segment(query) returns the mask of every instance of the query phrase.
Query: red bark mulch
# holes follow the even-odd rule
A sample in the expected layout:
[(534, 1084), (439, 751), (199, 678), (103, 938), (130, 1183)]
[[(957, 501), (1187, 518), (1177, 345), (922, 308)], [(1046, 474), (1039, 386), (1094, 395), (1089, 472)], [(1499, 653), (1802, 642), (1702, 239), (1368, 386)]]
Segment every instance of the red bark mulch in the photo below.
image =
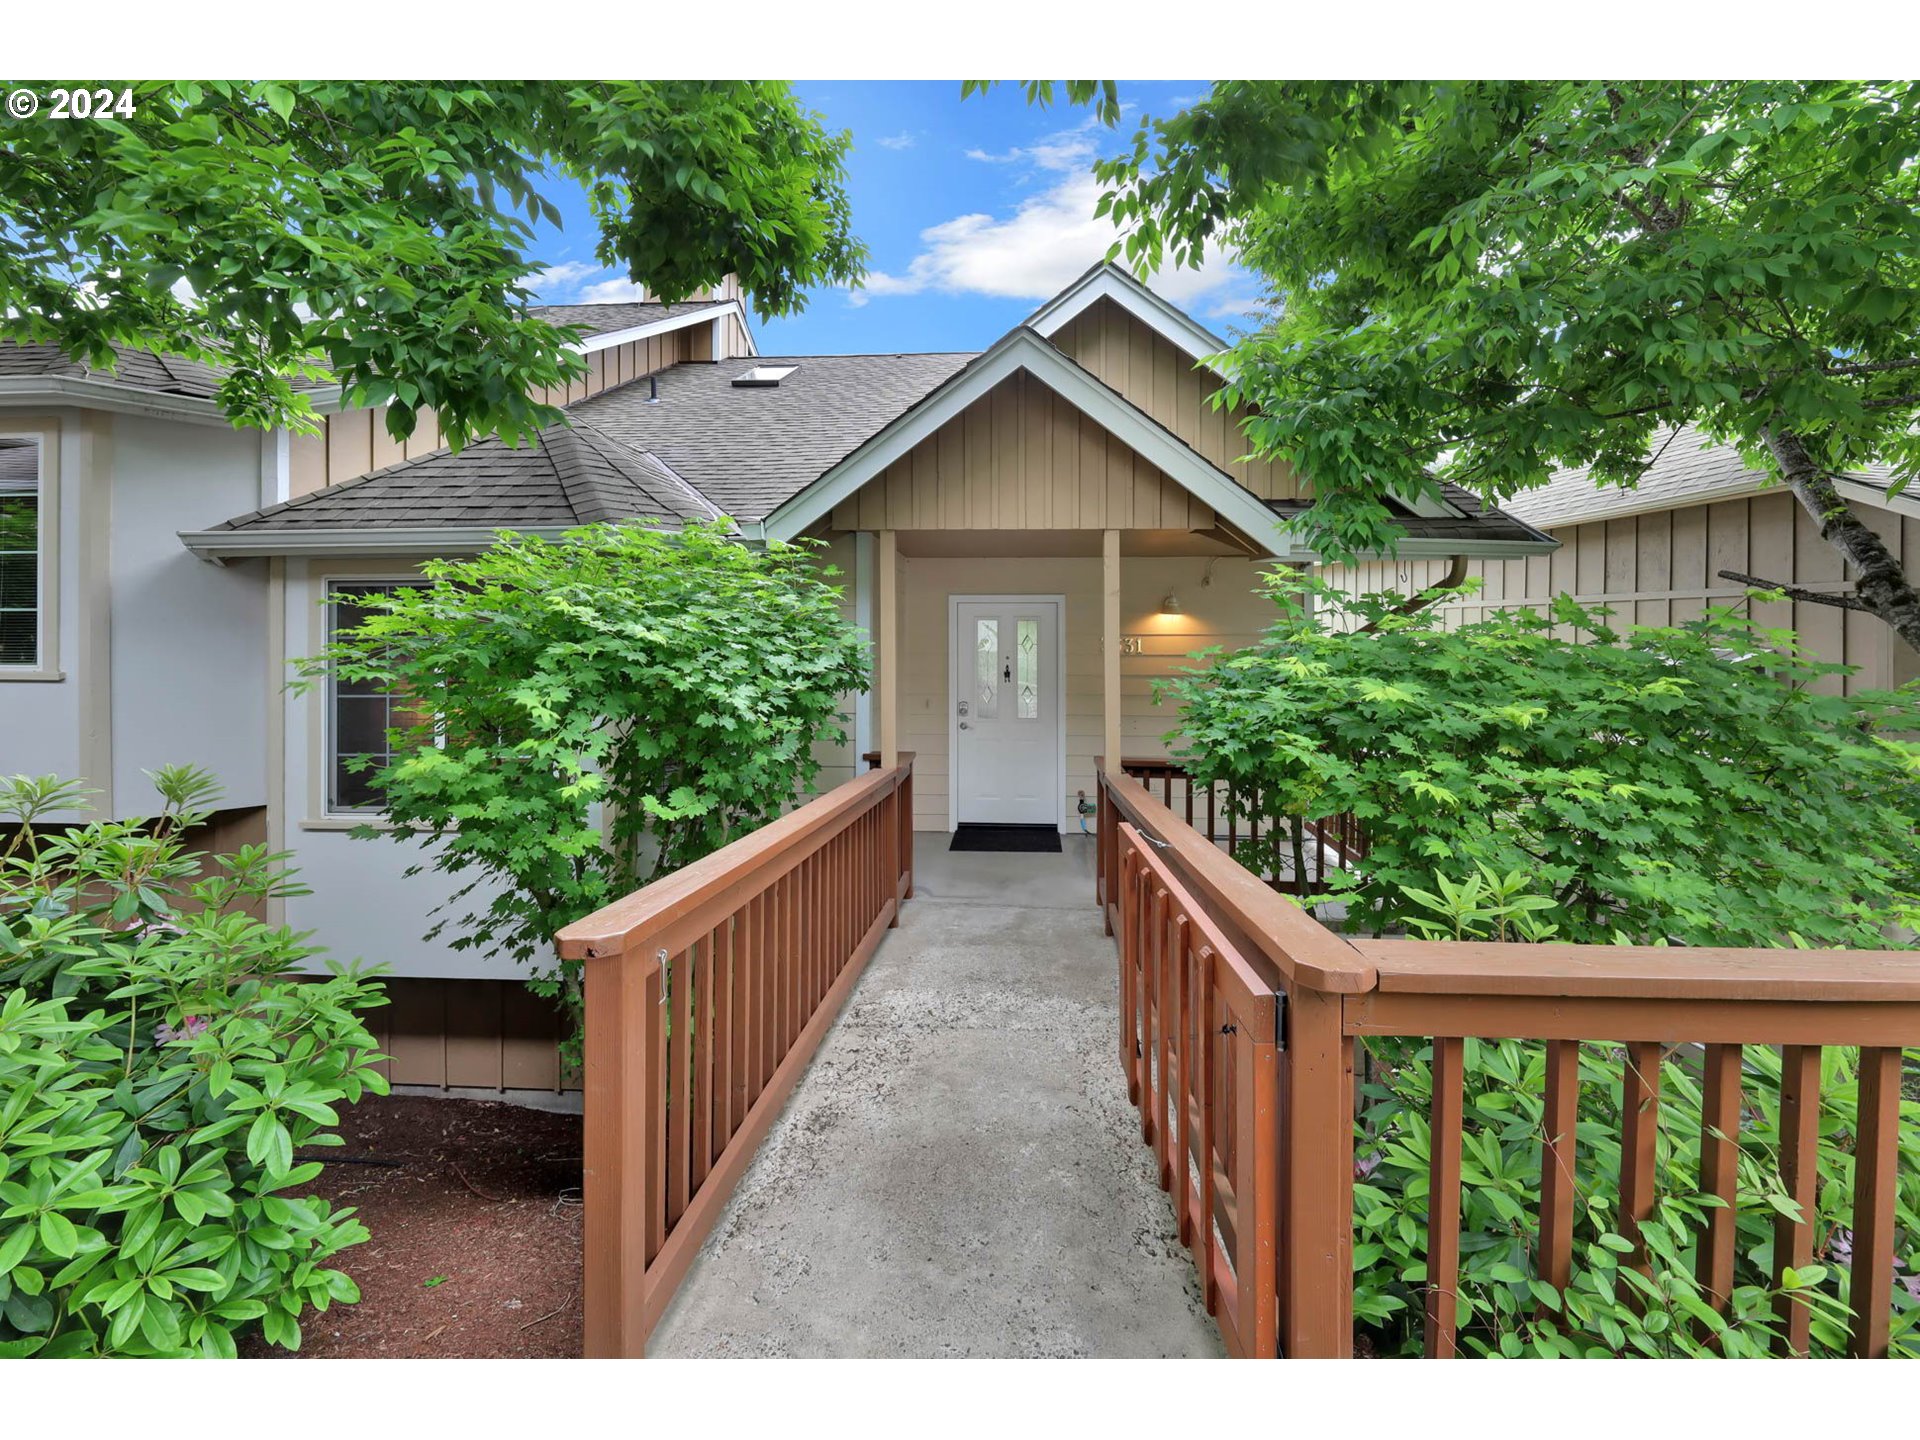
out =
[[(418, 1097), (372, 1097), (343, 1111), (343, 1147), (313, 1153), (329, 1163), (310, 1191), (356, 1209), (372, 1238), (335, 1258), (361, 1288), (361, 1302), (303, 1314), (302, 1356), (341, 1358), (572, 1358), (581, 1354), (581, 1118), (495, 1102)], [(257, 1336), (240, 1348), (243, 1357), (286, 1357)]]

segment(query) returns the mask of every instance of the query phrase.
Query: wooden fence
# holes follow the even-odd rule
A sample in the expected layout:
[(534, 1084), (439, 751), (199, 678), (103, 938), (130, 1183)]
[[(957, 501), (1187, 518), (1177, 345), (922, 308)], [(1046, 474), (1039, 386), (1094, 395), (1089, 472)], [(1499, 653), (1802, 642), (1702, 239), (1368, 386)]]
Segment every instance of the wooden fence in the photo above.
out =
[(909, 757), (893, 769), (868, 772), (713, 854), (565, 928), (558, 937), (561, 956), (584, 962), (585, 1004), (585, 1351), (589, 1357), (637, 1356), (854, 983), (912, 891), (912, 763)]
[[(1654, 1210), (1661, 1061), (1676, 1045), (1702, 1045), (1701, 1188), (1729, 1202), (1712, 1210), (1698, 1249), (1701, 1282), (1719, 1309), (1727, 1309), (1734, 1271), (1734, 1197), (1744, 1046), (1779, 1046), (1783, 1057), (1781, 1178), (1801, 1214), (1776, 1220), (1774, 1276), (1813, 1257), (1821, 1046), (1860, 1046), (1849, 1349), (1861, 1357), (1886, 1354), (1892, 1305), (1902, 1047), (1920, 1046), (1920, 954), (1345, 940), (1276, 894), (1130, 776), (1101, 767), (1096, 892), (1120, 947), (1123, 1069), (1189, 1245), (1194, 1246), (1228, 1345), (1238, 1353), (1316, 1357), (1351, 1355), (1355, 1038), (1388, 1036), (1433, 1042), (1434, 1071), (1425, 1336), (1429, 1356), (1456, 1354), (1455, 1303), (1460, 1251), (1463, 1042), (1468, 1036), (1545, 1042), (1548, 1079), (1537, 1278), (1564, 1289), (1573, 1263), (1575, 1109), (1579, 1042), (1601, 1041), (1626, 1048), (1618, 1208), (1627, 1235)], [(1782, 1309), (1785, 1353), (1806, 1353), (1809, 1312), (1791, 1301)]]

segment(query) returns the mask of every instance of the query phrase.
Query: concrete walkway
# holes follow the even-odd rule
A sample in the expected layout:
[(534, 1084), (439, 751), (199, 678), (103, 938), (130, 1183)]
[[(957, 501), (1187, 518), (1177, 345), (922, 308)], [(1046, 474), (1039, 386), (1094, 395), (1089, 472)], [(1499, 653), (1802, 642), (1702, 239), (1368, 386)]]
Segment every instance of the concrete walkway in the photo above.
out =
[(1223, 1353), (1121, 1082), (1117, 1053), (1116, 961), (1092, 900), (1091, 842), (1068, 837), (1065, 856), (948, 854), (944, 835), (918, 836), (915, 898), (877, 954), (648, 1344), (656, 1356), (1211, 1356)]

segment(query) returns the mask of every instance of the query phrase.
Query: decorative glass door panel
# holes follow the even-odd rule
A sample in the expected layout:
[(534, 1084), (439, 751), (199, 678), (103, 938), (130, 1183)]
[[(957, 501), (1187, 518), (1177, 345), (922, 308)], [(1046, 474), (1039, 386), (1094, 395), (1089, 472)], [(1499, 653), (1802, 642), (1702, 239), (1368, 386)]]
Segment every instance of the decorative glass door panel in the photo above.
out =
[(956, 820), (961, 823), (1058, 824), (1063, 802), (1059, 645), (1061, 621), (1059, 601), (1009, 597), (955, 602), (951, 652), (953, 659), (953, 783)]

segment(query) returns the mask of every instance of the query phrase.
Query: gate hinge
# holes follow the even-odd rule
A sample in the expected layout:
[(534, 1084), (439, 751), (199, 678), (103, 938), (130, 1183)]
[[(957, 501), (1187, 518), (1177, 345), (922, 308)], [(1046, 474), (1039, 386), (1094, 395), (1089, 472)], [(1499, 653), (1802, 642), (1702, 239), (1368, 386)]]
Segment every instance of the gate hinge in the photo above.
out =
[(1283, 1052), (1287, 1049), (1287, 994), (1276, 991), (1274, 997), (1275, 1004), (1274, 1041), (1277, 1050)]

